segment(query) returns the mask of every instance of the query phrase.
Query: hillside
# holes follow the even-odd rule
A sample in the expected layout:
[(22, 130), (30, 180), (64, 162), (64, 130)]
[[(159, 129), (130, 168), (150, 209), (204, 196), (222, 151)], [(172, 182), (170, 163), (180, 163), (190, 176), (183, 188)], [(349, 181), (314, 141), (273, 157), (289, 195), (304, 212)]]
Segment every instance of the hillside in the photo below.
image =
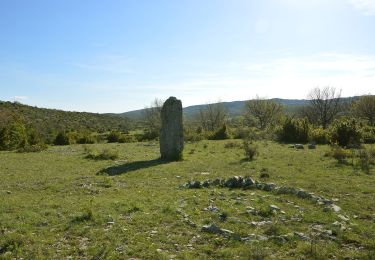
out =
[[(285, 106), (285, 111), (288, 113), (293, 113), (303, 106), (308, 105), (309, 101), (305, 99), (286, 99), (274, 98), (273, 100)], [(222, 102), (227, 110), (229, 117), (232, 117), (240, 115), (243, 113), (247, 100), (243, 101)], [(190, 106), (183, 108), (183, 112), (186, 119), (192, 119), (196, 113), (198, 113), (200, 109), (204, 108), (207, 104), (203, 104), (197, 105)], [(140, 110), (135, 110), (123, 113), (117, 114), (110, 114), (115, 115), (122, 117), (126, 117), (135, 120), (139, 120), (142, 116), (145, 109), (138, 109)], [(343, 103), (347, 103), (354, 100), (359, 97), (346, 97), (341, 99)]]
[(26, 125), (31, 126), (37, 130), (42, 136), (52, 136), (60, 131), (87, 131), (92, 132), (96, 131), (99, 132), (116, 129), (123, 131), (130, 129), (130, 120), (125, 117), (121, 117), (105, 114), (101, 114), (82, 112), (70, 112), (59, 110), (34, 107), (18, 103), (0, 101), (0, 126), (6, 123), (9, 118), (13, 117), (22, 118)]
[[(242, 114), (245, 106), (245, 101), (234, 101), (230, 102), (222, 102), (227, 110), (230, 117), (236, 116)], [(306, 105), (308, 101), (307, 100), (285, 99), (271, 99), (283, 104), (286, 108), (287, 112), (291, 112), (296, 110), (299, 107)], [(196, 105), (185, 107), (183, 110), (185, 118), (191, 119), (198, 111), (206, 106), (206, 104), (202, 104), (200, 105)], [(122, 113), (116, 115), (123, 117), (127, 117), (136, 120), (142, 117), (142, 114), (145, 109), (141, 109)]]

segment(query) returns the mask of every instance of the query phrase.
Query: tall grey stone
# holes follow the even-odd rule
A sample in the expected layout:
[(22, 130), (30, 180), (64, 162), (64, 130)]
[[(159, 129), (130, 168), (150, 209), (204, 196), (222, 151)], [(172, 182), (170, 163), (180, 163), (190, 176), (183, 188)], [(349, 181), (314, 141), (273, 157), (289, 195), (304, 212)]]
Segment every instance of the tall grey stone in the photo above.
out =
[(184, 144), (183, 139), (183, 134), (182, 111), (182, 105), (181, 101), (173, 97), (168, 98), (163, 105), (161, 112), (161, 121), (162, 123), (160, 135), (160, 148), (161, 158), (164, 160), (178, 160), (182, 159), (182, 153)]

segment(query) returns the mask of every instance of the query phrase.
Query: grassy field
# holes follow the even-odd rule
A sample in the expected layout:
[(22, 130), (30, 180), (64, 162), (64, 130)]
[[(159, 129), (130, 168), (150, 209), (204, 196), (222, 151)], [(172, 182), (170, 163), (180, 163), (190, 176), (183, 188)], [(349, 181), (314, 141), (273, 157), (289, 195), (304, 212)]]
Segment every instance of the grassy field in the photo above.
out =
[[(296, 150), (271, 142), (258, 142), (259, 154), (254, 161), (245, 161), (241, 147), (225, 148), (226, 141), (203, 141), (196, 143), (186, 144), (183, 162), (162, 163), (159, 159), (159, 147), (157, 143), (103, 144), (89, 145), (94, 150), (112, 149), (120, 152), (117, 161), (88, 159), (83, 145), (52, 147), (40, 153), (30, 153), (0, 152), (0, 259), (22, 258), (27, 259), (102, 259), (106, 258), (169, 259), (221, 258), (256, 259), (375, 259), (375, 170), (371, 168), (371, 174), (365, 174), (359, 168), (344, 164), (338, 165), (336, 161), (324, 154), (329, 150), (329, 146), (319, 146), (314, 150)], [(179, 187), (189, 181), (231, 177), (236, 175), (251, 176), (256, 180), (304, 189), (334, 201), (342, 210), (337, 214), (325, 206), (291, 195), (280, 195), (270, 192), (253, 189), (248, 190), (213, 187), (198, 189), (189, 189)], [(235, 236), (208, 233), (200, 229), (209, 223), (234, 232)], [(276, 205), (281, 211), (270, 211), (270, 205)], [(270, 177), (259, 178), (262, 173)]]

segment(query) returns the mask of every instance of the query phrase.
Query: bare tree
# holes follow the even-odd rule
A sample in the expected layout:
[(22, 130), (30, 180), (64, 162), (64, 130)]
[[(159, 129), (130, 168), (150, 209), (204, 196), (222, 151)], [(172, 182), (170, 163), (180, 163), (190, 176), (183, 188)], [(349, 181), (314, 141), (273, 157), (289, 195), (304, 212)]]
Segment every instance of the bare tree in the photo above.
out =
[(155, 100), (151, 103), (150, 107), (146, 107), (143, 111), (143, 119), (145, 123), (147, 130), (148, 131), (157, 135), (159, 135), (160, 130), (161, 126), (161, 118), (160, 113), (161, 115), (161, 109), (164, 102), (160, 99), (155, 98)]
[(201, 108), (200, 109), (196, 115), (198, 121), (204, 130), (209, 131), (213, 131), (220, 127), (226, 122), (227, 118), (227, 112), (225, 107), (223, 103), (221, 102), (217, 102), (219, 103), (208, 104)]
[(247, 101), (245, 105), (246, 112), (245, 113), (245, 118), (248, 124), (253, 124), (260, 129), (266, 129), (267, 127), (275, 124), (281, 116), (283, 112), (283, 105), (272, 100), (270, 100), (257, 96), (255, 99)]
[(309, 102), (310, 104), (306, 107), (302, 109), (303, 115), (307, 117), (310, 122), (321, 126), (325, 129), (335, 118), (341, 109), (341, 90), (339, 91), (332, 87), (324, 87), (323, 89), (317, 88), (313, 88), (308, 95)]
[(375, 96), (369, 95), (364, 95), (366, 96), (362, 96), (356, 101), (352, 104), (351, 110), (354, 115), (367, 120), (368, 121), (370, 125), (375, 126)]

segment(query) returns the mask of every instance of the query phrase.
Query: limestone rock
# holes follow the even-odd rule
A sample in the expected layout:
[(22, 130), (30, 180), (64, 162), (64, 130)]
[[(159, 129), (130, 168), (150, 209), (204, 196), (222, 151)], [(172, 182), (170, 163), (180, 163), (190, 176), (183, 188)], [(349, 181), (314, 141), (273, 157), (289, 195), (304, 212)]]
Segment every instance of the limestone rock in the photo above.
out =
[(162, 125), (160, 133), (160, 148), (161, 158), (164, 160), (174, 161), (182, 159), (182, 154), (184, 145), (183, 140), (183, 134), (182, 111), (182, 102), (174, 97), (170, 97), (163, 105), (161, 112), (161, 117)]

